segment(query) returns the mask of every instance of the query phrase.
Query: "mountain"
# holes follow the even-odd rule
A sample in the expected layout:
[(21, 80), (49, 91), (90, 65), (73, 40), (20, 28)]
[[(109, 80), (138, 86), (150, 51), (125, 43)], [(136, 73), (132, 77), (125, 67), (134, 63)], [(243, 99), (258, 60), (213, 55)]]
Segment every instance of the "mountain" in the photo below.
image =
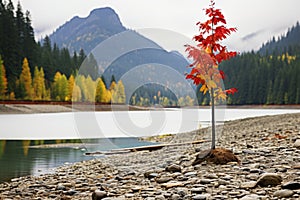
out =
[(293, 51), (292, 48), (296, 48), (300, 46), (300, 25), (298, 21), (296, 24), (296, 25), (291, 28), (289, 28), (286, 34), (287, 35), (282, 36), (276, 40), (274, 36), (272, 39), (265, 44), (263, 44), (259, 51), (259, 53), (264, 54), (281, 54), (284, 52), (289, 51)]
[[(127, 72), (134, 68), (144, 66), (150, 63), (153, 65), (168, 66), (170, 70), (173, 69), (183, 76), (187, 69), (188, 63), (186, 59), (178, 52), (174, 51), (168, 52), (153, 41), (136, 32), (137, 31), (129, 30), (123, 26), (116, 12), (110, 8), (100, 8), (92, 11), (88, 17), (84, 18), (75, 17), (57, 29), (53, 34), (49, 36), (52, 43), (56, 43), (60, 47), (67, 47), (71, 53), (74, 49), (78, 52), (82, 47), (84, 51), (93, 55), (86, 65), (83, 63), (79, 72), (85, 75), (90, 75), (95, 79), (102, 73), (104, 77), (108, 82), (113, 74), (117, 81)], [(96, 59), (95, 60), (96, 65), (89, 65), (91, 59)], [(155, 73), (162, 75), (164, 72), (156, 71)], [(142, 72), (147, 74), (147, 70)]]
[(90, 12), (89, 16), (85, 18), (81, 18), (77, 16), (72, 18), (72, 19), (61, 26), (55, 31), (49, 37), (52, 42), (57, 44), (60, 48), (64, 47), (68, 48), (70, 52), (76, 51), (79, 52), (83, 48), (85, 52), (89, 52), (98, 44), (111, 36), (126, 30), (120, 21), (119, 17), (113, 9), (108, 7), (96, 9)]

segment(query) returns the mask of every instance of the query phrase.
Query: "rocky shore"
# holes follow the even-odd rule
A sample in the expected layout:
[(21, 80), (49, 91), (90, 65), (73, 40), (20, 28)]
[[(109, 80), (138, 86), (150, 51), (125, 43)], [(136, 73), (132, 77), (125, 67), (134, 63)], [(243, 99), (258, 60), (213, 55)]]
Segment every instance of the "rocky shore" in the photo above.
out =
[[(271, 199), (300, 199), (300, 114), (289, 114), (285, 115), (270, 116), (226, 122), (223, 128), (219, 130), (218, 146), (224, 147), (233, 151), (240, 159), (241, 163), (229, 163), (225, 165), (216, 165), (204, 162), (194, 166), (191, 165), (198, 152), (208, 147), (209, 143), (193, 145), (167, 147), (160, 150), (150, 152), (144, 151), (97, 158), (67, 166), (60, 167), (54, 174), (41, 175), (36, 177), (29, 176), (14, 179), (9, 182), (0, 185), (0, 199), (6, 200), (25, 199), (91, 199), (137, 199), (160, 200), (169, 199), (173, 200), (186, 199), (237, 199), (248, 200)], [(160, 142), (175, 143), (196, 140), (207, 139), (209, 129), (203, 129), (195, 132), (163, 137), (154, 137), (150, 139)]]

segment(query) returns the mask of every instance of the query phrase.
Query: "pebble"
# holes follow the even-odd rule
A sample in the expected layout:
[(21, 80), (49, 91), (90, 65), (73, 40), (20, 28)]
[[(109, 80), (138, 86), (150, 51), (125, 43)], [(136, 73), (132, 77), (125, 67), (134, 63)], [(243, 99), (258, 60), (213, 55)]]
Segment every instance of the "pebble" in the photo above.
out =
[(297, 190), (299, 190), (300, 188), (300, 182), (289, 182), (282, 185), (283, 190), (284, 189)]
[(296, 148), (300, 148), (300, 139), (297, 139), (295, 143), (294, 144), (295, 149)]
[(181, 172), (181, 170), (182, 170), (180, 166), (175, 164), (173, 164), (171, 165), (167, 167), (166, 166), (166, 171), (173, 173), (176, 172)]
[(171, 177), (165, 176), (163, 177), (158, 178), (157, 177), (156, 182), (161, 184), (162, 183), (166, 183), (174, 179)]
[(191, 172), (188, 172), (183, 175), (187, 177), (192, 177), (197, 176), (197, 172), (195, 171)]
[(92, 200), (100, 200), (106, 197), (107, 197), (107, 193), (103, 191), (97, 190), (95, 190), (92, 194)]
[(207, 195), (197, 195), (193, 197), (193, 200), (204, 200), (208, 199)]
[(254, 194), (249, 194), (251, 195), (247, 195), (241, 198), (240, 200), (261, 200), (261, 196)]
[(198, 188), (193, 188), (191, 189), (191, 193), (199, 193), (197, 194), (205, 192), (205, 188), (200, 187)]
[(262, 174), (262, 175), (257, 182), (257, 186), (258, 185), (262, 187), (275, 186), (280, 185), (282, 181), (282, 177), (280, 175), (273, 173), (264, 173), (266, 174)]
[(274, 194), (275, 197), (286, 198), (293, 196), (294, 192), (291, 190), (278, 190), (280, 191), (276, 191)]
[(251, 182), (246, 182), (242, 183), (240, 187), (244, 189), (248, 189), (255, 188), (257, 184), (257, 182), (255, 181), (249, 181)]

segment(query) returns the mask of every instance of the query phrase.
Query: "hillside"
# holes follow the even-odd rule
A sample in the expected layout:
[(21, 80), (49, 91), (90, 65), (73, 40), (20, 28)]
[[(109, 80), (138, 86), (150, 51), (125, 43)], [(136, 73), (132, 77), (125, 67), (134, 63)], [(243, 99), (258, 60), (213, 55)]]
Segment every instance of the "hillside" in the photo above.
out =
[(298, 22), (296, 25), (289, 29), (286, 35), (277, 40), (274, 40), (265, 44), (258, 52), (250, 52), (244, 53), (226, 62), (222, 63), (222, 67), (228, 77), (225, 81), (225, 87), (237, 87), (239, 91), (238, 93), (229, 99), (229, 103), (234, 104), (300, 104), (300, 27)]
[(298, 21), (296, 24), (296, 25), (291, 28), (289, 28), (286, 34), (280, 37), (276, 40), (274, 36), (272, 39), (265, 44), (263, 44), (259, 51), (259, 53), (264, 54), (281, 54), (284, 52), (290, 52), (295, 51), (295, 48), (299, 48), (300, 46), (300, 25)]

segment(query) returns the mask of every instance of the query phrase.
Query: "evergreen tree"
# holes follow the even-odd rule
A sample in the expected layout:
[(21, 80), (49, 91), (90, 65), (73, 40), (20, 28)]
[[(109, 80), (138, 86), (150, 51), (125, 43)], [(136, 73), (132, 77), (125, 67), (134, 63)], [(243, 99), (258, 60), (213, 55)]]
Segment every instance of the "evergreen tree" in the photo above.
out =
[(9, 0), (7, 4), (4, 4), (5, 8), (4, 9), (1, 17), (2, 19), (2, 26), (0, 30), (2, 36), (0, 40), (1, 40), (1, 47), (0, 53), (3, 57), (4, 60), (6, 64), (6, 66), (8, 82), (10, 82), (14, 81), (20, 72), (20, 68), (15, 67), (20, 66), (21, 62), (22, 61), (18, 62), (17, 47), (17, 32), (14, 14), (14, 8), (13, 4), (11, 0)]
[[(87, 77), (89, 76), (94, 80), (96, 80), (98, 77), (98, 66), (97, 62), (92, 53), (91, 52), (87, 58), (85, 58), (80, 67), (80, 73), (85, 76)], [(82, 57), (81, 54), (80, 57)]]
[(114, 75), (112, 75), (110, 83), (111, 86), (114, 81), (116, 83), (117, 82)]
[(28, 57), (31, 61), (33, 65), (37, 65), (38, 64), (37, 51), (37, 45), (35, 41), (34, 31), (31, 23), (31, 19), (30, 12), (28, 11), (26, 11), (25, 15), (24, 34), (23, 49), (24, 55), (21, 56), (24, 57)]

